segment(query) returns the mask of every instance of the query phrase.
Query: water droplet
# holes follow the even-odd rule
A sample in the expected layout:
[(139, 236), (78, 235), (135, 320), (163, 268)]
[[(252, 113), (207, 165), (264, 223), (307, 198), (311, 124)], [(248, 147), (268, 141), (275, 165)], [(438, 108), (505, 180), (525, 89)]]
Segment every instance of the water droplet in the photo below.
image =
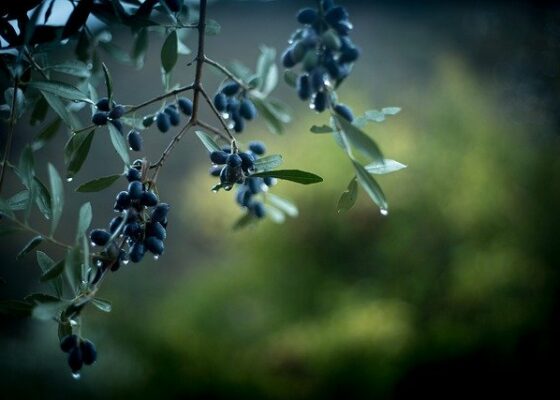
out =
[(129, 263), (129, 260), (127, 259), (123, 259), (122, 262), (125, 266), (126, 265)]
[(228, 119), (230, 117), (229, 113), (222, 113), (222, 117), (225, 119)]
[(97, 259), (96, 264), (97, 267), (101, 267), (103, 264), (104, 263), (100, 260), (98, 260)]
[(132, 147), (129, 147), (129, 151), (133, 151)]
[(387, 216), (389, 212), (388, 211), (387, 209), (380, 209), (380, 211), (381, 215), (386, 216)]
[(78, 322), (72, 319), (69, 320), (71, 326), (77, 326), (78, 324)]
[(97, 245), (92, 241), (91, 240), (90, 244), (92, 247)]
[(73, 178), (71, 177), (69, 177), (65, 180), (68, 182), (72, 182)]
[(316, 109), (315, 108), (315, 106), (313, 102), (310, 102), (309, 104), (309, 108), (312, 110)]
[(214, 193), (218, 193), (219, 190), (217, 189), (212, 189), (213, 194)]
[(76, 380), (80, 379), (81, 376), (79, 372), (75, 372), (77, 373), (72, 373), (72, 378)]
[(159, 257), (159, 255), (154, 255), (153, 258), (155, 261), (159, 260), (160, 255)]

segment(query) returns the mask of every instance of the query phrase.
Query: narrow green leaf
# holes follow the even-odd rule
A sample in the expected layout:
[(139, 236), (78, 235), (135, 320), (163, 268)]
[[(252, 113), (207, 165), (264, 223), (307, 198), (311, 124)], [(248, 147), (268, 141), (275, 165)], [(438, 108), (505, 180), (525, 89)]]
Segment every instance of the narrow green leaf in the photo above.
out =
[[(17, 88), (16, 95), (15, 103), (16, 113), (16, 119), (19, 119), (25, 112), (26, 101), (25, 100), (25, 96), (23, 92), (20, 88)], [(13, 87), (8, 87), (4, 93), (4, 97), (8, 106), (11, 107), (13, 103), (14, 89)]]
[(83, 204), (79, 211), (79, 215), (77, 231), (76, 238), (77, 241), (86, 234), (86, 232), (90, 226), (92, 219), (92, 210), (91, 203), (87, 202), (87, 203)]
[(7, 200), (9, 207), (12, 211), (20, 211), (26, 209), (29, 199), (29, 191), (27, 190), (23, 190), (14, 195)]
[(256, 171), (261, 172), (271, 170), (281, 165), (283, 161), (282, 156), (277, 154), (261, 157), (254, 163)]
[(382, 111), (374, 110), (367, 110), (364, 115), (367, 121), (378, 122), (383, 122), (385, 119), (385, 115)]
[(60, 118), (56, 118), (53, 122), (48, 125), (34, 140), (31, 146), (33, 151), (36, 151), (40, 149), (49, 141), (55, 136), (59, 129), (62, 122)]
[(407, 166), (394, 160), (389, 159), (385, 159), (383, 163), (372, 163), (365, 166), (365, 168), (369, 173), (376, 174), (386, 174), (400, 170), (406, 168)]
[(25, 209), (25, 221), (28, 221), (36, 195), (35, 186), (34, 188), (33, 182), (35, 174), (34, 165), (34, 158), (31, 146), (27, 145), (21, 153), (19, 163), (19, 167), (20, 177), (24, 185), (28, 190), (28, 200)]
[(269, 131), (275, 134), (282, 134), (284, 129), (283, 123), (278, 117), (271, 109), (268, 102), (264, 100), (254, 97), (252, 99), (260, 115), (262, 116)]
[(132, 51), (132, 58), (138, 61), (143, 59), (146, 53), (148, 46), (148, 30), (145, 28), (141, 28), (138, 32), (135, 39)]
[(37, 99), (30, 117), (30, 124), (34, 126), (38, 123), (41, 123), (45, 119), (49, 109), (49, 105), (46, 100), (46, 99), (42, 96)]
[(33, 185), (35, 190), (35, 202), (40, 211), (47, 220), (50, 220), (52, 216), (51, 209), (51, 197), (49, 192), (45, 185), (36, 177), (34, 177)]
[(290, 201), (286, 199), (272, 193), (268, 192), (267, 191), (266, 196), (267, 201), (291, 217), (297, 217), (299, 213), (297, 206)]
[(111, 312), (112, 308), (112, 305), (110, 301), (96, 297), (91, 300), (91, 302), (95, 307), (104, 312)]
[(221, 28), (220, 24), (216, 21), (212, 19), (207, 19), (205, 29), (205, 34), (209, 36), (220, 34)]
[(67, 60), (62, 63), (54, 65), (44, 67), (44, 70), (50, 70), (70, 75), (81, 78), (89, 78), (91, 75), (91, 68), (85, 63), (81, 61), (77, 60)]
[(338, 201), (337, 208), (337, 213), (345, 212), (351, 209), (355, 204), (357, 199), (358, 193), (358, 188), (357, 179), (355, 176), (350, 182), (347, 187), (346, 191), (342, 193)]
[(261, 54), (257, 62), (257, 68), (256, 73), (259, 77), (261, 81), (259, 88), (259, 92), (266, 96), (272, 91), (277, 84), (278, 80), (278, 69), (275, 63), (276, 54), (276, 50), (273, 48), (265, 46), (261, 46)]
[(113, 99), (113, 95), (112, 80), (110, 73), (105, 63), (102, 63), (102, 67), (104, 74), (105, 81), (107, 92), (107, 96), (109, 100), (109, 105)]
[(119, 155), (123, 161), (126, 166), (130, 165), (130, 159), (127, 144), (123, 136), (117, 128), (112, 124), (108, 124), (109, 131), (112, 144), (116, 151)]
[(206, 133), (202, 131), (197, 130), (195, 133), (199, 139), (209, 152), (217, 151), (221, 151), (221, 147), (213, 140), (211, 136)]
[(74, 101), (81, 101), (90, 103), (94, 102), (85, 95), (85, 94), (75, 87), (64, 82), (54, 81), (30, 81), (28, 84), (29, 87), (32, 87), (44, 92), (52, 94), (62, 98), (68, 99)]
[[(42, 274), (46, 274), (55, 264), (53, 260), (49, 256), (43, 252), (38, 251), (36, 252), (37, 262), (42, 272)], [(62, 297), (62, 280), (60, 276), (56, 277), (50, 278), (50, 284), (58, 297)], [(44, 277), (42, 275), (41, 279)], [(63, 262), (61, 265), (63, 266)]]
[[(67, 160), (67, 178), (71, 179), (81, 168), (89, 152), (94, 137), (95, 129), (87, 133), (85, 132), (73, 135), (68, 142), (65, 149), (65, 157)], [(108, 125), (112, 127), (112, 124)]]
[(298, 76), (293, 70), (285, 70), (283, 74), (284, 81), (291, 87), (294, 88), (296, 87)]
[(377, 204), (380, 210), (383, 215), (387, 215), (388, 211), (388, 205), (383, 192), (379, 185), (375, 180), (362, 165), (353, 160), (352, 162), (357, 173), (357, 177), (358, 181), (362, 187), (368, 194), (375, 204)]
[(316, 126), (318, 125), (314, 125), (310, 128), (310, 132), (317, 134), (329, 133), (333, 132), (333, 130), (330, 126), (326, 125)]
[(16, 217), (15, 216), (9, 205), (5, 200), (0, 198), (0, 214), (10, 219), (14, 219)]
[(386, 115), (394, 115), (398, 114), (401, 110), (401, 108), (399, 107), (384, 107), (381, 111)]
[(338, 125), (341, 129), (345, 136), (352, 145), (354, 147), (366, 156), (379, 163), (383, 163), (384, 159), (382, 154), (376, 143), (366, 134), (358, 128), (353, 125), (345, 119), (337, 115), (333, 115)]
[(79, 288), (82, 281), (82, 263), (83, 261), (81, 249), (82, 245), (80, 244), (76, 246), (69, 250), (65, 259), (64, 268), (67, 278), (67, 280), (71, 287), (73, 291), (77, 294)]
[(52, 216), (51, 235), (55, 232), (61, 217), (64, 205), (64, 200), (63, 183), (61, 178), (56, 169), (53, 165), (49, 163), (48, 166), (50, 187), (50, 191), (52, 196), (51, 200)]
[(167, 74), (172, 70), (176, 63), (178, 58), (178, 37), (176, 31), (172, 31), (167, 37), (162, 47), (161, 52), (161, 62), (164, 70)]
[(273, 177), (279, 179), (291, 181), (293, 182), (307, 185), (308, 184), (313, 184), (323, 182), (323, 178), (319, 176), (309, 172), (298, 170), (273, 170), (271, 171), (267, 171), (256, 173), (250, 176), (259, 177)]
[(30, 240), (18, 254), (16, 257), (16, 261), (21, 259), (26, 255), (37, 247), (42, 243), (44, 239), (43, 237), (39, 235)]
[(63, 309), (68, 306), (69, 302), (65, 301), (59, 301), (55, 302), (49, 302), (37, 304), (32, 311), (32, 317), (41, 320), (46, 321), (50, 320), (55, 319), (59, 316)]
[(60, 298), (48, 294), (40, 293), (33, 293), (29, 295), (27, 295), (24, 299), (25, 301), (30, 303), (35, 304), (54, 302), (59, 302)]
[(30, 317), (33, 309), (33, 305), (24, 301), (12, 300), (2, 300), (0, 303), (0, 315), (15, 317)]
[(280, 224), (284, 223), (286, 218), (283, 212), (274, 207), (269, 204), (264, 205), (265, 209), (265, 213), (266, 217), (270, 219), (275, 223)]
[(81, 128), (81, 124), (77, 118), (70, 112), (68, 110), (62, 100), (58, 97), (48, 92), (42, 91), (41, 93), (53, 111), (63, 120), (66, 125), (72, 129), (76, 130)]
[(97, 192), (109, 187), (117, 180), (123, 175), (118, 174), (116, 175), (112, 175), (98, 178), (90, 181), (79, 186), (76, 190), (78, 192)]
[(64, 271), (65, 261), (66, 260), (62, 259), (55, 264), (50, 267), (47, 271), (43, 272), (40, 279), (41, 282), (46, 282), (56, 278), (60, 276), (63, 271)]

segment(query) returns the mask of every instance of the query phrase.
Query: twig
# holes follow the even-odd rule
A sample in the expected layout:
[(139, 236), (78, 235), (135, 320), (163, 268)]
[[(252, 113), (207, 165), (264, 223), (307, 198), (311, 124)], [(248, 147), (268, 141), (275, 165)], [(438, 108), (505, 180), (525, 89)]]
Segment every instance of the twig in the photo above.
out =
[(204, 57), (204, 62), (214, 67), (220, 71), (230, 79), (239, 84), (243, 89), (243, 90), (247, 91), (251, 90), (251, 88), (241, 80), (238, 78), (230, 71), (224, 66), (217, 62), (205, 56)]

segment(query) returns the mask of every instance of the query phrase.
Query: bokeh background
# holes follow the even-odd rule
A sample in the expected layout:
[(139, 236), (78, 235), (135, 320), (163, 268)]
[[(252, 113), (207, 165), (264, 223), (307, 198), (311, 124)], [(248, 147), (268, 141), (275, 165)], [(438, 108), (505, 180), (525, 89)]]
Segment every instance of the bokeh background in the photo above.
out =
[[(312, 114), (282, 82), (276, 94), (293, 108), (294, 120), (281, 138), (267, 132), (262, 122), (252, 123), (241, 139), (264, 139), (272, 152), (285, 154), (285, 166), (316, 172), (326, 180), (320, 185), (305, 188), (285, 181), (274, 191), (297, 202), (301, 216), (278, 226), (268, 220), (254, 228), (233, 232), (230, 227), (240, 213), (229, 193), (211, 194), (206, 153), (195, 137), (186, 138), (171, 157), (160, 178), (161, 198), (172, 205), (166, 253), (161, 259), (123, 268), (106, 281), (100, 295), (112, 301), (114, 310), (108, 315), (88, 308), (82, 333), (97, 344), (100, 358), (94, 367), (85, 369), (80, 380), (72, 380), (56, 338), (56, 324), (33, 321), (2, 321), (0, 335), (0, 384), (4, 398), (269, 398), (273, 399), (458, 397), (522, 395), (537, 398), (557, 388), (560, 324), (558, 234), (560, 223), (560, 146), (559, 135), (560, 9), (537, 2), (345, 1), (354, 23), (354, 39), (364, 54), (339, 94), (357, 113), (386, 106), (402, 106), (400, 115), (366, 128), (388, 156), (409, 165), (407, 169), (379, 179), (391, 204), (389, 217), (382, 217), (363, 192), (355, 208), (343, 215), (336, 214), (336, 202), (352, 175), (351, 165), (328, 136), (308, 133), (310, 124), (325, 122), (325, 116)], [(237, 60), (254, 67), (261, 43), (282, 49), (295, 25), (294, 14), (306, 1), (232, 2), (213, 2), (208, 15), (222, 23), (222, 34), (208, 39), (208, 54), (221, 61)], [(84, 170), (65, 188), (69, 199), (59, 236), (71, 240), (78, 208), (87, 200), (94, 204), (94, 226), (104, 226), (110, 217), (114, 187), (97, 194), (76, 194), (72, 189), (97, 175), (119, 172), (120, 165), (107, 137), (97, 135)], [(132, 105), (160, 93), (159, 54), (162, 39), (154, 35), (143, 71), (109, 61), (119, 100)], [(22, 235), (1, 240), (0, 298), (18, 298), (41, 289), (33, 256), (16, 263), (13, 257), (29, 238)], [(38, 155), (38, 164), (53, 158), (62, 171), (63, 133)], [(154, 131), (145, 136), (150, 158), (161, 152), (169, 139)], [(19, 129), (15, 145), (17, 151), (38, 129)], [(193, 77), (193, 68), (180, 67), (174, 79), (187, 84)], [(207, 69), (207, 88), (215, 88), (221, 77)], [(131, 45), (127, 31), (115, 38), (124, 48)], [(10, 179), (7, 187), (17, 192), (17, 181)], [(194, 48), (194, 35), (186, 43)]]

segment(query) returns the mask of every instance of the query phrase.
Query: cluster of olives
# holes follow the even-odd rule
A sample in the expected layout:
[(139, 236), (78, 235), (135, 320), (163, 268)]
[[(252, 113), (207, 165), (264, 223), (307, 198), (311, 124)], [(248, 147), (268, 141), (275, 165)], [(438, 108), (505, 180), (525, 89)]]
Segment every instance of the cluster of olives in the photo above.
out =
[[(117, 194), (114, 209), (122, 214), (113, 218), (109, 225), (109, 229), (95, 229), (91, 231), (90, 238), (93, 245), (106, 247), (96, 261), (97, 270), (91, 280), (92, 284), (98, 281), (101, 273), (109, 266), (112, 271), (116, 271), (122, 263), (127, 264), (129, 260), (134, 263), (140, 262), (148, 250), (157, 258), (164, 252), (164, 241), (167, 235), (166, 230), (168, 222), (167, 216), (170, 206), (166, 203), (160, 203), (158, 197), (153, 191), (147, 190), (146, 186), (142, 181), (142, 175), (139, 161), (135, 163), (132, 168), (128, 169), (126, 176), (129, 182), (128, 191), (122, 191)], [(120, 247), (111, 239), (117, 237), (124, 237), (124, 244)]]
[(182, 96), (174, 103), (168, 104), (159, 112), (154, 115), (144, 117), (143, 122), (143, 126), (147, 128), (151, 126), (155, 120), (157, 128), (160, 132), (165, 133), (173, 126), (178, 126), (180, 123), (180, 115), (179, 110), (188, 117), (192, 116), (193, 110), (193, 104), (191, 100)]
[(282, 62), (285, 68), (292, 68), (301, 63), (303, 68), (297, 78), (296, 85), (297, 93), (301, 100), (310, 101), (310, 107), (319, 113), (332, 106), (340, 115), (349, 120), (353, 119), (352, 113), (348, 106), (331, 104), (330, 89), (335, 88), (349, 75), (353, 64), (360, 56), (360, 51), (352, 42), (348, 35), (352, 28), (346, 8), (339, 6), (335, 6), (331, 0), (323, 0), (319, 9), (306, 8), (299, 11), (296, 19), (305, 26), (297, 30), (291, 37), (289, 46), (282, 55)]
[(231, 81), (225, 83), (215, 95), (213, 102), (218, 112), (220, 112), (225, 119), (230, 121), (230, 126), (235, 132), (240, 133), (244, 130), (245, 124), (245, 120), (249, 121), (255, 118), (257, 114), (256, 108), (252, 101), (247, 96), (245, 91), (241, 89), (240, 85), (236, 82)]
[(91, 365), (97, 360), (97, 352), (94, 343), (89, 340), (79, 338), (76, 334), (71, 334), (63, 337), (60, 342), (60, 347), (63, 352), (68, 353), (68, 364), (73, 374), (78, 374), (84, 365)]
[(122, 124), (119, 119), (124, 115), (125, 111), (124, 106), (113, 101), (110, 102), (108, 98), (104, 96), (104, 98), (99, 99), (95, 106), (97, 111), (93, 114), (91, 120), (93, 124), (100, 126), (105, 125), (109, 122), (113, 124), (118, 130), (122, 132)]
[(210, 159), (214, 164), (210, 169), (210, 175), (220, 177), (220, 186), (226, 190), (231, 190), (234, 184), (238, 183), (238, 189), (236, 195), (236, 202), (242, 207), (246, 208), (248, 212), (258, 218), (263, 218), (265, 215), (265, 208), (263, 203), (255, 198), (255, 195), (266, 191), (277, 182), (275, 178), (265, 177), (252, 177), (251, 174), (254, 170), (254, 162), (261, 156), (265, 154), (266, 150), (265, 145), (261, 142), (255, 141), (249, 143), (249, 150), (245, 152), (232, 153), (230, 147), (225, 147), (220, 151), (215, 151), (210, 154)]

